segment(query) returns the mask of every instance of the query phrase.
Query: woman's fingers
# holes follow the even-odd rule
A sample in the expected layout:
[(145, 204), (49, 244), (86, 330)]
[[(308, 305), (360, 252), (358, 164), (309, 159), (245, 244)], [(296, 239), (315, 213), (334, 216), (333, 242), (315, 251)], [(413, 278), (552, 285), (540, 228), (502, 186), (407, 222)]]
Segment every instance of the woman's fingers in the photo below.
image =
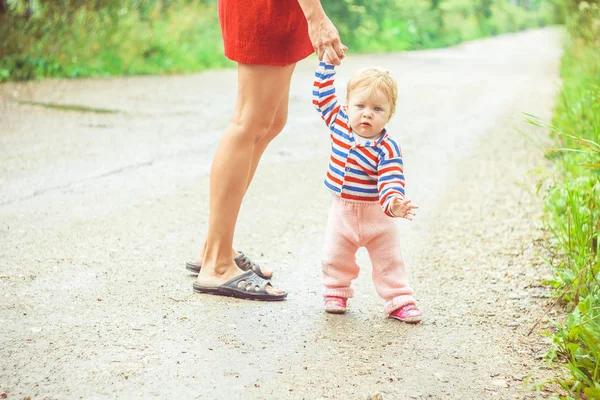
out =
[(344, 52), (346, 48), (341, 42), (339, 35), (339, 33), (331, 21), (327, 16), (323, 15), (323, 18), (309, 21), (309, 35), (314, 48), (319, 60), (323, 61), (323, 55), (327, 53), (331, 62), (335, 65), (339, 65), (344, 56)]
[(342, 60), (345, 56), (344, 52), (347, 50), (347, 47), (345, 46), (338, 40), (339, 41), (334, 42), (332, 46), (337, 55), (340, 60)]
[(339, 38), (332, 44), (324, 47), (323, 54), (327, 53), (332, 64), (336, 65), (336, 66), (341, 64), (341, 60), (342, 60), (346, 57), (344, 53), (348, 48), (340, 42)]
[(327, 54), (329, 58), (331, 63), (337, 66), (341, 64), (341, 61), (337, 53), (333, 48), (332, 46), (327, 46), (325, 49), (325, 53)]
[(323, 57), (325, 53), (325, 49), (322, 47), (318, 47), (320, 48), (315, 48), (315, 51), (317, 54), (319, 61), (323, 61)]

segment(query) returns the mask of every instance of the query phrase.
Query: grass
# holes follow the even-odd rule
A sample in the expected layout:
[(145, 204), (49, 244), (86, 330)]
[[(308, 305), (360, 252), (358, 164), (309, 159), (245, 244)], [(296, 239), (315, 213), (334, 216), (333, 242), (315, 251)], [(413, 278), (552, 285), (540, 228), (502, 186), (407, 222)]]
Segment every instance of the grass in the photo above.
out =
[(555, 175), (545, 194), (546, 225), (552, 236), (548, 244), (551, 256), (547, 261), (553, 269), (553, 277), (546, 282), (555, 288), (556, 297), (566, 310), (565, 318), (556, 322), (556, 332), (550, 335), (552, 345), (547, 358), (560, 368), (556, 380), (569, 394), (561, 399), (600, 399), (600, 181), (600, 45), (575, 35), (562, 60), (561, 73), (563, 88), (558, 100), (552, 124), (546, 125), (534, 118), (529, 119), (530, 123), (549, 128), (554, 137), (555, 147), (548, 150), (548, 157), (555, 164)]
[(0, 81), (25, 80), (48, 77), (63, 77), (72, 78), (94, 76), (159, 74), (183, 73), (234, 65), (223, 56), (221, 36), (215, 7), (192, 2), (165, 9), (155, 7), (143, 13), (133, 8), (122, 7), (117, 14), (111, 8), (92, 11), (82, 7), (70, 14), (62, 13), (41, 13), (29, 20), (17, 19), (11, 20), (12, 24), (4, 24), (0, 20), (0, 49), (4, 49), (4, 54), (0, 53)]

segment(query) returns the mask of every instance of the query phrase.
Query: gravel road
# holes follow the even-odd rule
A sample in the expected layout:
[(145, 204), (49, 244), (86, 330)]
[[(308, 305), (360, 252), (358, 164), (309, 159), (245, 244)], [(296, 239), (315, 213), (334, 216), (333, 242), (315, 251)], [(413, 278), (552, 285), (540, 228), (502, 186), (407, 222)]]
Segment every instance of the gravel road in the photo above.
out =
[[(533, 399), (547, 396), (525, 384), (529, 373), (543, 377), (545, 343), (537, 331), (527, 336), (537, 318), (545, 318), (548, 291), (539, 285), (548, 270), (538, 262), (534, 240), (541, 236), (541, 207), (532, 170), (546, 167), (540, 143), (546, 134), (525, 124), (523, 111), (549, 120), (560, 83), (558, 75), (562, 30), (551, 28), (495, 37), (440, 50), (349, 56), (337, 75), (340, 94), (354, 69), (373, 64), (390, 69), (400, 85), (398, 110), (388, 129), (403, 147), (408, 196), (421, 207), (415, 221), (399, 221), (412, 285), (425, 317), (423, 324), (412, 326), (386, 319), (370, 278), (370, 263), (364, 250), (357, 257), (362, 268), (347, 315), (324, 315), (320, 293), (320, 254), (330, 197), (322, 185), (328, 154), (328, 134), (311, 105), (311, 85), (316, 59), (312, 57), (298, 64), (291, 88), (290, 114), (287, 127), (266, 152), (242, 208), (234, 245), (276, 272), (275, 283), (291, 292), (283, 303), (258, 303), (195, 294), (183, 263), (193, 257), (206, 231), (209, 169), (214, 149), (233, 108), (236, 70), (230, 69), (182, 76), (65, 80), (0, 85), (0, 393), (11, 399), (33, 398), (314, 399), (365, 399), (378, 393), (383, 399)], [(97, 112), (46, 108), (38, 103), (91, 107)]]

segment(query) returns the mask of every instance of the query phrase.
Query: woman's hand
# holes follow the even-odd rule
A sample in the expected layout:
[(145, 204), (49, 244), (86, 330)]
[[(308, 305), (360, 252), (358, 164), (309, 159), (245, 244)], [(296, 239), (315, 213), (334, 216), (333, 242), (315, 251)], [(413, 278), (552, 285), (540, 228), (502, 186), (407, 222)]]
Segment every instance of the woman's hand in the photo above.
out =
[[(348, 48), (342, 44), (337, 30), (329, 18), (324, 13), (320, 18), (314, 19), (307, 19), (310, 39), (317, 54), (319, 59), (335, 65), (340, 65), (341, 61), (344, 57), (344, 53)], [(326, 53), (329, 59), (327, 60), (323, 58)]]
[[(330, 58), (327, 52), (324, 52), (323, 55), (322, 61), (329, 64), (333, 64), (333, 62)], [(344, 53), (348, 48), (345, 46), (344, 45), (342, 49)], [(345, 57), (345, 55), (343, 52), (340, 61)]]
[(412, 217), (416, 215), (416, 209), (418, 209), (418, 206), (411, 204), (411, 200), (406, 199), (401, 201), (399, 198), (393, 197), (391, 204), (391, 210), (394, 216), (407, 219), (412, 221)]

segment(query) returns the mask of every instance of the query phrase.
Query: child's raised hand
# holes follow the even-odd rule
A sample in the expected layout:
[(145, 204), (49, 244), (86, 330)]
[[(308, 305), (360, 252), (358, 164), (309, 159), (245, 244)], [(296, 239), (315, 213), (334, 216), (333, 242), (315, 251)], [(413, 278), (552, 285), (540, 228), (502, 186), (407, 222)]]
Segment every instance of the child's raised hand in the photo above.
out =
[(411, 204), (411, 200), (408, 199), (402, 200), (394, 196), (391, 203), (391, 211), (396, 217), (405, 218), (412, 221), (412, 217), (416, 216), (416, 209), (418, 209), (418, 205)]

